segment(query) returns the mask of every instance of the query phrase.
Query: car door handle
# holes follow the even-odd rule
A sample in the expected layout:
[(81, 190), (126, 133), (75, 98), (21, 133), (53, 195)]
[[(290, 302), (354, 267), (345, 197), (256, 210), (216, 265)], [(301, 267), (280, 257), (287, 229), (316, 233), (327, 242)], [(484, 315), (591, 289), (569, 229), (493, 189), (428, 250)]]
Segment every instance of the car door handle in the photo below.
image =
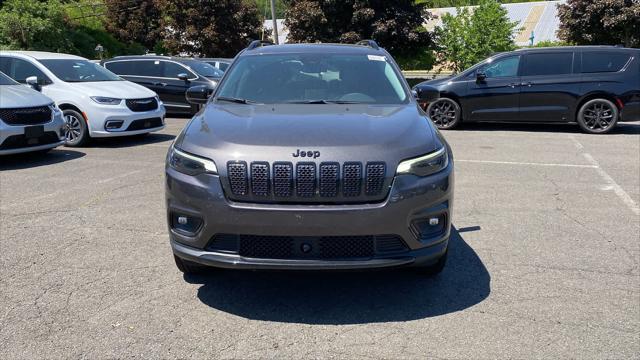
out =
[(523, 82), (519, 85), (524, 86), (526, 86), (531, 87), (532, 85), (532, 83), (530, 82)]
[(521, 84), (516, 83), (512, 83), (508, 85), (510, 86), (508, 87), (514, 88), (519, 85)]
[(167, 86), (167, 83), (161, 82), (156, 82), (152, 84), (155, 86)]

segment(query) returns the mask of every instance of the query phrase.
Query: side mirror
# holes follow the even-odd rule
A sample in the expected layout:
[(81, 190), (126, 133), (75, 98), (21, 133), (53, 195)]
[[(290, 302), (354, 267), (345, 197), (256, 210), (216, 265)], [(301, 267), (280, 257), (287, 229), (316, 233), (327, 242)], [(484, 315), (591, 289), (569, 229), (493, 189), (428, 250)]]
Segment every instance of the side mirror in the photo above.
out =
[(205, 85), (197, 85), (199, 86), (194, 86), (187, 89), (185, 96), (187, 101), (192, 104), (203, 104), (207, 103), (208, 99), (212, 94), (214, 89), (212, 87)]
[(37, 91), (41, 91), (42, 89), (38, 81), (38, 80), (37, 76), (30, 76), (25, 79), (26, 84), (27, 84), (32, 88)]
[(187, 81), (189, 77), (188, 74), (184, 73), (179, 73), (177, 76), (178, 79), (185, 81)]
[(476, 82), (484, 82), (486, 78), (486, 74), (483, 72), (477, 72), (476, 75)]
[(432, 86), (428, 85), (422, 85), (418, 84), (415, 88), (417, 100), (421, 103), (428, 103), (432, 102), (436, 100), (440, 97), (440, 93), (438, 89)]

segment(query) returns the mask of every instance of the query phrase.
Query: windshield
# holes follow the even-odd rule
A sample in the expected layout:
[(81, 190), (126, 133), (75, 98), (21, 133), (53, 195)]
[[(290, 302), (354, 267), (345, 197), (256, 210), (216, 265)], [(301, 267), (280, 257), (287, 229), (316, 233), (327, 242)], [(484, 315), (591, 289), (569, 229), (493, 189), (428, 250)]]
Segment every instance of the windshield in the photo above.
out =
[(247, 56), (241, 57), (231, 69), (216, 95), (218, 100), (242, 100), (246, 102), (267, 103), (305, 103), (344, 102), (382, 104), (399, 104), (408, 101), (408, 96), (397, 73), (384, 56), (360, 54), (314, 54), (282, 54)]
[(64, 81), (69, 82), (86, 82), (109, 81), (118, 81), (122, 79), (108, 70), (101, 66), (86, 60), (64, 59), (49, 59), (47, 60), (40, 60), (41, 63), (52, 72), (55, 76)]
[(13, 80), (6, 75), (4, 73), (0, 72), (0, 85), (17, 85), (18, 83)]
[(202, 76), (210, 78), (220, 78), (223, 76), (223, 72), (211, 65), (205, 62), (199, 61), (186, 61), (185, 64), (189, 66), (193, 70)]

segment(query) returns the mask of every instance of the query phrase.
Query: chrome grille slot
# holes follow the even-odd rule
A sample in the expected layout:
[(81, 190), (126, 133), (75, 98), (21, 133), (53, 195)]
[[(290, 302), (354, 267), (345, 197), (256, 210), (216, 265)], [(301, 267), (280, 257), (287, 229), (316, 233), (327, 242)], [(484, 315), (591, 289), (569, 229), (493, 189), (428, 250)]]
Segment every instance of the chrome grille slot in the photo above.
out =
[(340, 167), (338, 163), (321, 163), (320, 167), (319, 188), (319, 192), (320, 196), (325, 197), (335, 197), (338, 195), (339, 173)]
[(384, 184), (385, 178), (386, 168), (385, 164), (380, 162), (374, 163), (367, 163), (366, 169), (366, 173), (365, 190), (366, 195), (375, 195), (380, 193)]
[(251, 187), (253, 195), (262, 196), (267, 196), (269, 193), (269, 185), (270, 181), (269, 170), (269, 164), (265, 162), (255, 162), (251, 164)]
[(280, 197), (290, 197), (292, 194), (293, 176), (291, 163), (275, 163), (273, 166), (273, 174), (274, 190), (275, 196)]
[(315, 195), (316, 179), (316, 167), (315, 163), (298, 163), (296, 166), (296, 190), (297, 196), (302, 197), (312, 197)]
[(228, 162), (227, 167), (228, 175), (232, 193), (236, 195), (247, 195), (248, 191), (247, 170), (247, 166), (245, 162)]
[(362, 169), (362, 165), (360, 163), (350, 162), (344, 164), (343, 169), (343, 195), (346, 197), (352, 197), (359, 196), (361, 192)]

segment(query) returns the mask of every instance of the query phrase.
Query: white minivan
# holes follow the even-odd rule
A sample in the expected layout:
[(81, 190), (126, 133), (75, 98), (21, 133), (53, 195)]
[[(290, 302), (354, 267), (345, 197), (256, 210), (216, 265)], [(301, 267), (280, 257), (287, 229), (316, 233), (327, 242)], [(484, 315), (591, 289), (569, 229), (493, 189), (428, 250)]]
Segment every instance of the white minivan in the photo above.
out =
[(0, 70), (18, 82), (41, 88), (42, 93), (54, 100), (59, 109), (64, 112), (66, 144), (70, 146), (78, 146), (84, 144), (91, 138), (144, 134), (164, 128), (165, 108), (156, 93), (142, 86), (126, 81), (99, 65), (79, 56), (58, 53), (23, 51), (0, 51)]

